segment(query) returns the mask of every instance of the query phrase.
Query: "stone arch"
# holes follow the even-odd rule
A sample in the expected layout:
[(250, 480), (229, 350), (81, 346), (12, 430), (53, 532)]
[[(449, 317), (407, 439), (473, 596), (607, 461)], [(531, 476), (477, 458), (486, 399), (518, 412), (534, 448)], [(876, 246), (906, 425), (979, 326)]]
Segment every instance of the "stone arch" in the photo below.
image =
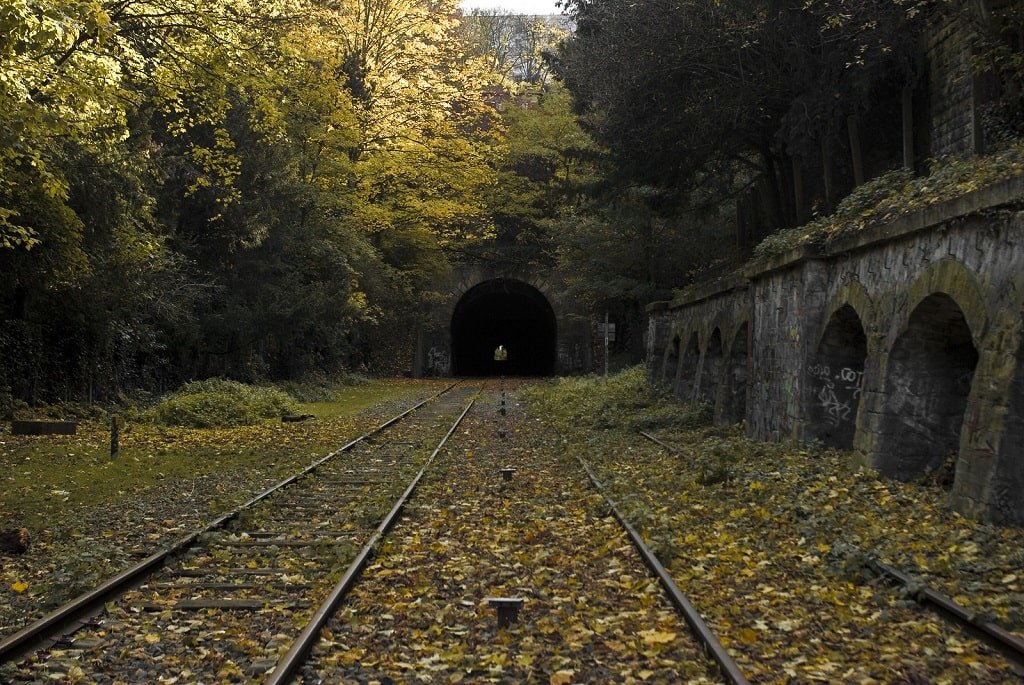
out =
[[(943, 468), (951, 456), (959, 454), (960, 436), (974, 374), (979, 358), (975, 326), (984, 321), (983, 311), (970, 317), (959, 301), (945, 290), (937, 289), (919, 298), (921, 283), (933, 283), (927, 273), (910, 289), (914, 306), (889, 351), (880, 399), (882, 412), (875, 464), (885, 474), (904, 479), (911, 479)], [(981, 300), (977, 298), (972, 302), (975, 308)]]
[[(545, 376), (554, 373), (557, 356), (557, 324), (554, 311), (546, 296), (537, 288), (523, 281), (502, 277), (481, 282), (464, 292), (455, 306), (451, 321), (451, 352), (452, 372), (456, 375), (482, 376), (501, 375)], [(502, 344), (507, 352), (507, 360), (495, 361), (494, 350)]]
[(468, 293), (481, 285), (489, 282), (502, 281), (522, 284), (535, 290), (549, 302), (554, 302), (556, 298), (557, 286), (553, 286), (550, 280), (538, 272), (518, 269), (512, 270), (489, 268), (478, 265), (460, 272), (452, 290), (456, 304)]
[(681, 351), (675, 386), (675, 393), (682, 401), (693, 401), (699, 366), (700, 356), (698, 334), (695, 330), (686, 338), (687, 342)]
[(904, 299), (905, 305), (894, 322), (895, 328), (890, 329), (888, 349), (892, 349), (895, 337), (905, 331), (910, 316), (925, 299), (936, 293), (944, 293), (956, 302), (972, 335), (972, 341), (975, 347), (980, 349), (980, 342), (986, 331), (989, 317), (983, 290), (972, 273), (961, 263), (953, 259), (944, 259), (933, 263), (924, 269), (907, 291)]
[(711, 333), (704, 348), (702, 367), (700, 375), (699, 397), (702, 402), (716, 403), (720, 382), (721, 372), (723, 365), (723, 348), (721, 328), (716, 326)]
[(807, 437), (821, 441), (827, 445), (847, 450), (853, 447), (868, 352), (868, 340), (860, 313), (853, 305), (846, 303), (833, 310), (825, 323), (807, 370), (809, 395)]
[(726, 387), (723, 389), (722, 398), (718, 412), (718, 420), (723, 423), (737, 423), (745, 419), (748, 388), (749, 322), (745, 320), (738, 326), (729, 346), (727, 362), (727, 370), (723, 375)]
[(676, 332), (672, 338), (664, 353), (661, 371), (660, 382), (666, 387), (671, 389), (674, 385), (678, 370), (681, 347), (680, 333)]
[(860, 281), (854, 280), (845, 284), (833, 295), (825, 312), (825, 316), (820, 325), (815, 338), (816, 346), (820, 346), (823, 338), (831, 322), (832, 318), (840, 308), (847, 306), (851, 307), (857, 315), (867, 338), (868, 355), (877, 354), (878, 339), (877, 335), (871, 335), (872, 330), (877, 333), (877, 309), (874, 301), (866, 289)]

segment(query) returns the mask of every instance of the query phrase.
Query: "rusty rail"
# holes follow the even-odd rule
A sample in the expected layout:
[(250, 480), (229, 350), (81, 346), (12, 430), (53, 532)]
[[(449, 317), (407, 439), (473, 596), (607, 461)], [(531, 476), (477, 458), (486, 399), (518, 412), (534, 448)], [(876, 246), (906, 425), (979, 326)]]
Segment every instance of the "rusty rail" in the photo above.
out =
[(915, 580), (906, 574), (870, 555), (867, 562), (871, 568), (882, 577), (909, 590), (916, 601), (935, 612), (946, 621), (957, 625), (973, 636), (996, 649), (1011, 661), (1024, 668), (1024, 639), (991, 622), (980, 619), (975, 613), (960, 605), (950, 598)]
[(100, 612), (107, 601), (143, 583), (145, 579), (162, 567), (168, 559), (185, 551), (197, 542), (201, 536), (222, 528), (246, 510), (315, 470), (326, 462), (400, 421), (410, 414), (454, 388), (458, 381), (386, 421), (334, 451), (310, 464), (301, 471), (281, 481), (232, 510), (216, 518), (201, 529), (179, 539), (102, 583), (97, 587), (82, 594), (0, 641), (0, 664), (12, 661), (49, 640), (77, 629), (90, 617)]
[[(932, 610), (944, 620), (959, 627), (971, 635), (991, 646), (1020, 667), (1024, 668), (1024, 639), (991, 622), (979, 618), (975, 613), (960, 605), (951, 598), (915, 580), (905, 573), (870, 554), (865, 554), (867, 564), (875, 573), (889, 581), (908, 590), (918, 603)], [(643, 431), (639, 431), (642, 436), (654, 442), (673, 454), (678, 454), (677, 448)]]
[(615, 503), (606, 493), (590, 466), (582, 458), (577, 457), (593, 486), (603, 497), (616, 518), (626, 531), (645, 564), (658, 578), (671, 602), (682, 615), (693, 633), (718, 665), (724, 678), (732, 685), (749, 685), (749, 682), (740, 670), (738, 665), (713, 633), (700, 614), (679, 588), (656, 556), (647, 546), (640, 535), (622, 514)]
[(358, 579), (376, 546), (394, 525), (399, 515), (433, 461), (456, 430), (475, 403), (473, 398), (447, 432), (418, 473), (377, 528), (375, 532), (346, 570), (345, 574), (322, 603), (289, 650), (279, 661), (264, 681), (264, 685), (282, 685), (289, 682), (298, 674), (310, 651), (319, 639), (321, 631)]
[(677, 448), (669, 444), (662, 441), (651, 434), (644, 431), (639, 431), (640, 435), (657, 444), (662, 447), (667, 451), (674, 455), (680, 454)]

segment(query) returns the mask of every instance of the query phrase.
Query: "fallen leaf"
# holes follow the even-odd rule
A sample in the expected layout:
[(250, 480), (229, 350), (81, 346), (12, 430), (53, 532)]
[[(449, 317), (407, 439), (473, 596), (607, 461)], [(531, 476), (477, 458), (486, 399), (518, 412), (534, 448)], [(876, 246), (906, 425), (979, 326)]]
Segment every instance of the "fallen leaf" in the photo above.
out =
[(664, 644), (670, 642), (676, 638), (676, 633), (672, 632), (651, 630), (646, 631), (641, 631), (640, 634), (646, 644)]

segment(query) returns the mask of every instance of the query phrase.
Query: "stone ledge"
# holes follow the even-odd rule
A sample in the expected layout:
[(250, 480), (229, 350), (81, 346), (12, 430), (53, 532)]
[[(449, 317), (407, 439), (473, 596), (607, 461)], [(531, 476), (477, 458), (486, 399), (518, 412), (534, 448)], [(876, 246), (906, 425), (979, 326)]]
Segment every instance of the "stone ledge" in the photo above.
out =
[(650, 303), (646, 305), (645, 309), (647, 313), (651, 313), (663, 311), (668, 310), (670, 306), (670, 301), (656, 301)]
[(705, 282), (700, 282), (689, 285), (666, 303), (666, 308), (673, 309), (709, 299), (719, 295), (727, 294), (735, 290), (744, 290), (748, 288), (748, 280), (743, 271), (735, 271), (727, 275)]
[(855, 234), (838, 239), (828, 247), (828, 255), (832, 256), (865, 248), (883, 242), (889, 242), (899, 238), (938, 226), (951, 220), (963, 217), (984, 210), (1024, 199), (1024, 175), (1014, 177), (943, 202), (938, 203), (890, 222), (877, 225)]
[(994, 184), (930, 206), (888, 222), (884, 222), (850, 235), (838, 238), (825, 246), (811, 245), (802, 245), (778, 255), (753, 260), (744, 268), (743, 275), (750, 280), (755, 280), (777, 271), (794, 267), (806, 261), (829, 258), (863, 249), (937, 227), (946, 222), (984, 210), (1024, 199), (1024, 174)]

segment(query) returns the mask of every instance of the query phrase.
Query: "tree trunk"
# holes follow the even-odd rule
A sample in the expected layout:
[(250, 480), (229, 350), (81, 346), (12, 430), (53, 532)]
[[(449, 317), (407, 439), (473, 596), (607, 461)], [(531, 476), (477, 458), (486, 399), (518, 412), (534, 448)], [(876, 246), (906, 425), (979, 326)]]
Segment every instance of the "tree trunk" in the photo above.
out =
[(847, 123), (853, 168), (855, 187), (863, 184), (865, 179), (861, 145), (860, 146), (859, 127), (859, 123), (856, 115), (852, 115), (847, 118)]
[(835, 195), (833, 169), (833, 162), (830, 145), (830, 141), (827, 137), (823, 137), (820, 144), (821, 148), (822, 167), (824, 188), (824, 203), (826, 211), (830, 213), (833, 208), (833, 199)]
[(914, 148), (913, 103), (913, 86), (909, 83), (902, 88), (902, 131), (903, 153), (903, 166), (912, 171), (915, 169)]
[(793, 193), (795, 209), (794, 213), (796, 225), (803, 225), (806, 221), (806, 215), (805, 210), (806, 204), (803, 181), (803, 174), (802, 165), (799, 157), (791, 156)]

